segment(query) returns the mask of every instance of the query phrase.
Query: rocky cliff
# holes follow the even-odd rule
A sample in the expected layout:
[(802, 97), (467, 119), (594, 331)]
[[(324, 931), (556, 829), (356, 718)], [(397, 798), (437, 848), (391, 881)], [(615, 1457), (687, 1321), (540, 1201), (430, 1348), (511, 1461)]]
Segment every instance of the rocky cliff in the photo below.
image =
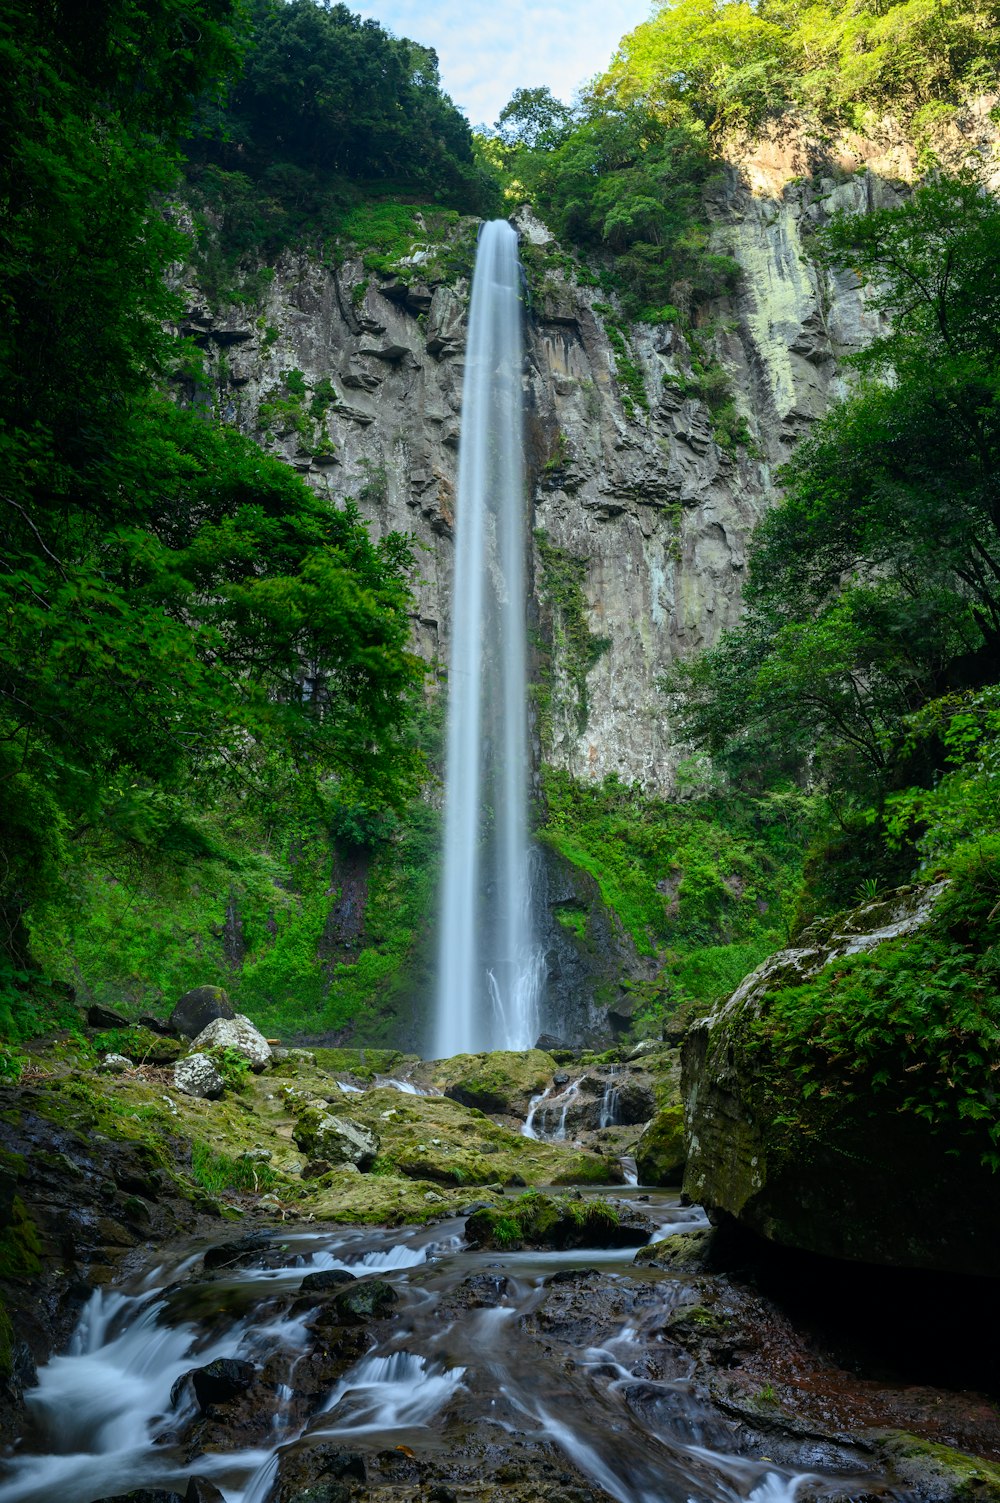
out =
[[(823, 138), (787, 120), (754, 146), (735, 149), (710, 202), (714, 250), (733, 257), (742, 270), (733, 296), (693, 311), (691, 337), (675, 325), (625, 327), (607, 297), (526, 209), (515, 214), (531, 275), (525, 378), (528, 406), (539, 734), (546, 759), (587, 780), (615, 772), (651, 791), (668, 792), (682, 751), (659, 682), (674, 660), (713, 642), (738, 611), (748, 533), (774, 495), (775, 473), (797, 439), (844, 388), (842, 358), (871, 338), (877, 322), (853, 276), (826, 272), (809, 255), (809, 235), (837, 210), (857, 211), (894, 200), (920, 170), (915, 148), (889, 127), (870, 137)], [(422, 546), (413, 637), (426, 659), (446, 665), (457, 457), (470, 255), (442, 258), (431, 242), (397, 266), (372, 271), (357, 257), (336, 266), (305, 255), (284, 255), (254, 317), (215, 315), (190, 283), (185, 329), (204, 350), (206, 377), (197, 395), (290, 461), (317, 489), (338, 499), (354, 495), (377, 531), (412, 531)], [(956, 160), (972, 146), (989, 152), (994, 134), (985, 103), (951, 124), (944, 148)], [(728, 382), (728, 423), (719, 423), (693, 359), (718, 388)], [(457, 230), (470, 252), (474, 224)]]

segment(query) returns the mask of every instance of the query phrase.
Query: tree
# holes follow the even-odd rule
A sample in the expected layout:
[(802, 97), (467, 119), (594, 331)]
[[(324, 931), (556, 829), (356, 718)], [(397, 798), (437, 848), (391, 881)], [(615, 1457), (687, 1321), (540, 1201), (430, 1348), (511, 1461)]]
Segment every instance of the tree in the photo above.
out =
[(156, 199), (177, 180), (177, 142), (187, 128), (194, 99), (234, 66), (238, 53), (237, 9), (227, 0), (110, 0), (81, 26), (76, 6), (3, 6), (0, 41), (7, 148), (2, 163), (0, 398), (0, 831), (0, 960), (23, 969), (27, 958), (24, 912), (56, 891), (71, 848), (95, 827), (169, 860), (199, 855), (199, 814), (226, 788), (243, 797), (314, 801), (333, 774), (359, 799), (376, 804), (400, 799), (415, 766), (405, 726), (421, 672), (407, 650), (409, 545), (397, 536), (373, 545), (354, 510), (336, 511), (246, 439), (170, 402), (158, 389), (183, 353), (163, 330), (175, 308), (164, 272), (189, 249)]
[(996, 678), (1000, 659), (1000, 347), (996, 318), (1000, 296), (1000, 204), (970, 179), (928, 183), (900, 207), (835, 220), (823, 239), (824, 252), (834, 267), (855, 267), (872, 288), (871, 299), (892, 319), (891, 330), (855, 360), (863, 375), (857, 390), (818, 425), (784, 470), (785, 499), (759, 526), (752, 543), (745, 619), (715, 649), (682, 671), (690, 733), (718, 753), (746, 760), (750, 752), (812, 757), (817, 772), (841, 786), (884, 787), (898, 756), (907, 717), (942, 690)]

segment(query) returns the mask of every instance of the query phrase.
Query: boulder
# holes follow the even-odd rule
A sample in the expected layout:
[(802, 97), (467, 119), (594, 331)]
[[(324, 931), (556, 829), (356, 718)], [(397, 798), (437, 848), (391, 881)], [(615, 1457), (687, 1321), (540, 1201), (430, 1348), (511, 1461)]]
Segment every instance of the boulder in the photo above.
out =
[(185, 1497), (171, 1490), (154, 1488), (141, 1488), (125, 1493), (99, 1499), (95, 1503), (186, 1503)]
[(211, 1060), (206, 1054), (194, 1053), (179, 1061), (174, 1065), (173, 1078), (175, 1088), (184, 1094), (201, 1099), (216, 1099), (222, 1096), (224, 1089), (224, 1083), (222, 1077)]
[(101, 1073), (114, 1074), (122, 1074), (134, 1068), (133, 1061), (125, 1056), (117, 1053), (107, 1053), (97, 1067)]
[(502, 1251), (515, 1251), (525, 1248), (549, 1248), (553, 1249), (637, 1247), (647, 1242), (655, 1227), (650, 1218), (627, 1203), (598, 1200), (558, 1200), (532, 1191), (515, 1201), (501, 1206), (480, 1208), (466, 1221), (465, 1236), (471, 1246)]
[(543, 1090), (551, 1081), (556, 1067), (551, 1056), (537, 1049), (525, 1051), (501, 1051), (477, 1055), (458, 1055), (435, 1066), (433, 1082), (448, 1097), (466, 1106), (491, 1114), (526, 1116), (531, 1098)]
[[(997, 1278), (1000, 1269), (995, 1251), (1000, 1242), (999, 1179), (983, 1161), (979, 1145), (955, 1127), (934, 1127), (916, 1112), (900, 1110), (900, 1100), (914, 1091), (912, 1074), (876, 1087), (860, 1074), (816, 1060), (827, 1073), (810, 1076), (810, 1090), (773, 1041), (780, 1037), (777, 1001), (790, 988), (838, 982), (837, 961), (891, 943), (899, 956), (907, 944), (925, 940), (921, 931), (936, 925), (939, 902), (947, 925), (946, 883), (901, 890), (805, 930), (797, 946), (777, 953), (751, 974), (717, 1012), (693, 1025), (685, 1042), (683, 1064), (687, 1158), (683, 1189), (720, 1227), (731, 1221), (779, 1245), (843, 1260)], [(910, 1056), (900, 1048), (901, 1069)]]
[(198, 1405), (203, 1411), (212, 1405), (227, 1403), (247, 1390), (253, 1383), (256, 1371), (252, 1362), (231, 1358), (219, 1358), (201, 1368), (191, 1371), (190, 1378)]
[(86, 1020), (89, 1027), (99, 1030), (128, 1027), (130, 1020), (113, 1010), (100, 1005), (94, 1004), (87, 1009)]
[(300, 1286), (300, 1293), (327, 1292), (333, 1289), (338, 1289), (355, 1281), (356, 1276), (346, 1270), (338, 1269), (316, 1271), (305, 1275)]
[(637, 1174), (640, 1184), (654, 1186), (672, 1186), (681, 1184), (685, 1161), (684, 1122), (682, 1106), (671, 1106), (657, 1113), (640, 1138), (635, 1153)]
[(184, 1496), (184, 1503), (225, 1503), (224, 1495), (213, 1483), (204, 1478), (192, 1475), (189, 1479), (186, 1492)]
[(294, 1130), (294, 1139), (300, 1150), (314, 1159), (324, 1161), (329, 1164), (353, 1164), (363, 1171), (370, 1168), (380, 1152), (380, 1141), (374, 1132), (347, 1119), (333, 1115), (317, 1106), (304, 1111)]
[(352, 1287), (343, 1289), (334, 1299), (333, 1306), (337, 1317), (343, 1325), (354, 1325), (385, 1317), (399, 1299), (391, 1285), (380, 1279), (368, 1279), (361, 1281), (356, 1281)]
[(202, 986), (185, 993), (173, 1008), (167, 1025), (173, 1033), (194, 1039), (213, 1021), (220, 1018), (233, 1018), (235, 1014), (225, 990), (214, 986)]
[(254, 1072), (260, 1072), (271, 1063), (271, 1049), (264, 1037), (248, 1018), (241, 1014), (230, 1017), (218, 1017), (208, 1024), (193, 1041), (192, 1049), (197, 1051), (230, 1049), (246, 1058)]
[(174, 1031), (168, 1022), (148, 1013), (139, 1015), (138, 1021), (139, 1025), (164, 1037), (174, 1037)]

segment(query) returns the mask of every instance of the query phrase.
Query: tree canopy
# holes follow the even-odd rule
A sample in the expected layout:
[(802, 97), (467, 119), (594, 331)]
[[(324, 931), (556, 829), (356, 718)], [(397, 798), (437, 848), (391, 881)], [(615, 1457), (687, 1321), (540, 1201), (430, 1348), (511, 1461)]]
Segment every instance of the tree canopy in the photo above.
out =
[(74, 846), (93, 827), (169, 859), (199, 854), (200, 812), (226, 787), (242, 798), (314, 801), (331, 775), (374, 805), (399, 799), (414, 767), (405, 725), (421, 674), (407, 651), (409, 544), (394, 536), (373, 544), (353, 508), (337, 511), (249, 441), (161, 394), (184, 351), (163, 331), (176, 309), (164, 273), (190, 249), (157, 200), (177, 180), (178, 148), (195, 106), (237, 64), (242, 26), (235, 0), (110, 0), (85, 16), (73, 4), (4, 5), (0, 19), (6, 147), (2, 162), (0, 393), (0, 606), (5, 628), (0, 643), (0, 947), (16, 968), (26, 961), (24, 913), (52, 893)]

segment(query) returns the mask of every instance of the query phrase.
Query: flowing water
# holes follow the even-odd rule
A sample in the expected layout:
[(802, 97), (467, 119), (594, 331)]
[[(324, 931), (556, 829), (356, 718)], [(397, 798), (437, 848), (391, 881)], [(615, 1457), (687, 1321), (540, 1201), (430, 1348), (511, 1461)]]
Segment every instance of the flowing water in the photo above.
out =
[(528, 758), (525, 562), (527, 539), (523, 420), (521, 275), (516, 232), (504, 220), (482, 227), (471, 297), (463, 395), (457, 502), (445, 786), (445, 838), (435, 1048), (439, 1057), (494, 1048), (531, 1048), (539, 1032), (539, 1000), (544, 979), (544, 958), (533, 933), (531, 856), (527, 832)]
[[(665, 1324), (684, 1297), (684, 1279), (630, 1266), (631, 1252), (491, 1253), (467, 1250), (456, 1221), (404, 1233), (336, 1228), (274, 1234), (281, 1267), (234, 1268), (206, 1275), (198, 1252), (187, 1248), (130, 1289), (92, 1294), (68, 1353), (47, 1363), (29, 1400), (32, 1434), (14, 1457), (0, 1464), (0, 1503), (88, 1503), (142, 1486), (183, 1490), (192, 1474), (214, 1481), (228, 1503), (273, 1503), (286, 1468), (320, 1445), (366, 1457), (368, 1466), (403, 1453), (457, 1481), (460, 1494), (501, 1462), (545, 1492), (545, 1475), (581, 1485), (595, 1503), (810, 1503), (872, 1491), (873, 1479), (825, 1472), (806, 1437), (799, 1463), (778, 1464), (737, 1443), (734, 1427), (696, 1391), (687, 1354), (664, 1343)], [(300, 1376), (310, 1360), (310, 1296), (297, 1297), (305, 1272), (339, 1268), (389, 1278), (399, 1297), (394, 1316), (363, 1336), (360, 1356), (303, 1407)], [(254, 1362), (259, 1380), (260, 1426), (248, 1439), (197, 1441), (195, 1401), (182, 1375), (220, 1356)], [(661, 1193), (648, 1204), (660, 1238), (702, 1223), (700, 1213)]]

